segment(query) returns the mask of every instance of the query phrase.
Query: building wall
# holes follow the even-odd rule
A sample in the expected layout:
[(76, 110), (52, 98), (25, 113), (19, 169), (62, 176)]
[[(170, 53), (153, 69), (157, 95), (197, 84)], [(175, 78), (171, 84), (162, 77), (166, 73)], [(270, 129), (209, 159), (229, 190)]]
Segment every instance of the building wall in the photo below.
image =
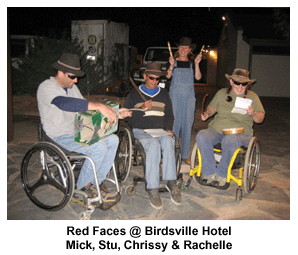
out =
[(207, 84), (214, 85), (216, 84), (216, 80), (217, 66), (217, 60), (218, 54), (216, 49), (212, 49), (212, 50), (208, 52), (207, 63)]
[(239, 68), (247, 70), (249, 69), (249, 57), (250, 45), (243, 40), (243, 30), (239, 30), (238, 32), (237, 39), (237, 51), (236, 64), (236, 68)]
[(218, 50), (217, 74), (217, 76), (216, 83), (219, 88), (228, 87), (228, 82), (226, 78), (225, 79), (225, 74), (231, 74), (236, 67), (237, 47), (237, 37), (238, 33), (233, 23), (229, 17), (230, 16), (226, 15), (226, 19), (223, 27), (219, 41)]
[(260, 96), (277, 97), (290, 97), (290, 56), (266, 55), (258, 55), (254, 54), (252, 60), (252, 69), (251, 78), (255, 79), (258, 81), (252, 86), (251, 90), (255, 92)]
[(244, 40), (241, 29), (237, 30), (231, 19), (226, 14), (226, 18), (220, 37), (218, 47), (218, 55), (217, 74), (216, 85), (221, 88), (229, 86), (227, 79), (225, 78), (225, 74), (231, 74), (235, 68), (240, 68), (250, 70), (250, 78), (258, 80), (252, 87), (251, 90), (256, 92), (259, 96), (278, 97), (290, 97), (290, 56), (286, 54), (282, 53), (278, 55), (276, 52), (267, 52), (266, 55), (263, 53), (253, 54), (254, 52), (255, 46), (276, 47), (287, 47), (287, 43), (282, 41), (274, 40), (260, 40), (252, 38)]

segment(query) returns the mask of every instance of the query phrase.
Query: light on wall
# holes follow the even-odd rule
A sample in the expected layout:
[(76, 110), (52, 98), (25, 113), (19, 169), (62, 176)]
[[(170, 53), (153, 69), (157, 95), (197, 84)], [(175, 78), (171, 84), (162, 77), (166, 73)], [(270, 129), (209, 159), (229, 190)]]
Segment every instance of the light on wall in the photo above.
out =
[(213, 61), (217, 62), (217, 51), (215, 50), (211, 50), (210, 49), (209, 54), (210, 59), (215, 60)]
[(216, 55), (214, 51), (212, 49), (210, 52), (210, 56), (213, 57), (217, 56)]

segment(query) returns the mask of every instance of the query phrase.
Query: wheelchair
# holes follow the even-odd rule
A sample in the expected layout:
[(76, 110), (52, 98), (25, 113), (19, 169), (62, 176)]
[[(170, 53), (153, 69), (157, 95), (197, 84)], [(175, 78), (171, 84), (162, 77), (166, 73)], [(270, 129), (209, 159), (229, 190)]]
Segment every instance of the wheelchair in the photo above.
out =
[[(122, 127), (118, 134), (119, 140), (119, 145), (115, 161), (115, 166), (119, 182), (123, 183), (126, 182), (131, 170), (132, 165), (136, 166), (141, 164), (143, 167), (143, 176), (145, 176), (146, 170), (146, 153), (140, 141), (134, 137), (132, 130), (129, 124)], [(175, 151), (176, 169), (177, 179), (182, 187), (182, 176), (184, 176), (180, 173), (181, 165), (181, 152), (179, 142), (175, 137)], [(128, 186), (125, 191), (128, 196), (134, 196), (136, 193), (136, 187), (138, 183), (142, 182), (146, 182), (145, 177), (134, 176), (133, 183)], [(167, 191), (167, 189), (162, 187), (158, 190), (161, 192)], [(160, 167), (160, 171), (162, 171), (162, 161)]]
[[(39, 142), (32, 145), (24, 156), (21, 167), (21, 177), (22, 185), (28, 197), (34, 204), (43, 209), (51, 211), (57, 211), (69, 204), (71, 200), (80, 204), (88, 210), (81, 213), (80, 219), (90, 219), (91, 215), (95, 208), (94, 204), (104, 211), (120, 201), (120, 191), (114, 164), (111, 170), (114, 175), (114, 179), (108, 178), (104, 181), (112, 183), (115, 186), (117, 198), (114, 204), (108, 203), (104, 203), (102, 197), (93, 160), (86, 155), (70, 152), (60, 146), (47, 136), (40, 124), (38, 130)], [(83, 191), (75, 189), (75, 183), (79, 175), (80, 170), (85, 160), (89, 160), (93, 167), (93, 171), (95, 178), (95, 183), (97, 195), (95, 198), (91, 198)], [(83, 197), (83, 202), (76, 200), (73, 195)]]
[[(252, 137), (249, 143), (248, 147), (243, 146), (237, 149), (234, 153), (229, 164), (228, 168), (227, 177), (227, 183), (219, 189), (226, 190), (230, 185), (232, 179), (238, 186), (236, 193), (236, 201), (239, 203), (242, 198), (242, 190), (246, 195), (252, 192), (256, 186), (259, 173), (261, 154), (261, 146), (258, 138)], [(201, 155), (196, 143), (195, 143), (192, 151), (191, 158), (190, 171), (189, 178), (184, 188), (186, 191), (189, 187), (193, 176), (195, 176), (195, 179), (199, 184), (207, 186), (212, 186), (212, 184), (207, 184), (203, 181), (202, 174), (202, 160)], [(217, 165), (221, 158), (222, 153), (221, 144), (214, 145), (214, 155)], [(231, 170), (238, 169), (238, 174), (233, 174)]]

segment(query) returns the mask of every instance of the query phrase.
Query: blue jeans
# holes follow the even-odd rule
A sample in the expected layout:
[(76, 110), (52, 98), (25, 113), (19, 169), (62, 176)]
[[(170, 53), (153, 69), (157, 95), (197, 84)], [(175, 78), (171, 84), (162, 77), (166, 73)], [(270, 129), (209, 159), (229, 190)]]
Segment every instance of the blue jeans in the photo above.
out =
[(146, 176), (145, 176), (147, 184), (147, 189), (159, 189), (160, 173), (160, 166), (159, 168), (161, 157), (161, 152), (163, 156), (163, 163), (162, 174), (163, 180), (176, 180), (176, 173), (175, 150), (175, 139), (170, 136), (166, 136), (158, 137), (154, 138), (141, 129), (133, 129), (134, 136), (140, 141), (143, 147), (146, 152)]
[[(239, 147), (244, 146), (248, 146), (250, 139), (252, 138), (250, 134), (246, 133), (226, 135), (218, 133), (211, 128), (207, 128), (209, 129), (202, 130), (197, 134), (196, 139), (197, 145), (200, 151), (202, 158), (202, 175), (205, 176), (216, 174), (221, 177), (226, 178), (227, 176), (227, 172), (229, 164), (234, 153)], [(214, 156), (213, 146), (221, 142), (222, 150), (222, 156), (218, 166), (216, 166), (216, 162)]]
[[(79, 144), (74, 141), (74, 136), (70, 135), (64, 135), (58, 137), (52, 138), (56, 143), (68, 150), (83, 154), (91, 158), (94, 162), (97, 174), (99, 185), (105, 179), (113, 164), (118, 146), (119, 142), (119, 139), (117, 135), (111, 135), (89, 146)], [(95, 184), (95, 178), (93, 172), (92, 166), (89, 160), (85, 160), (80, 173), (77, 183), (77, 189), (81, 189), (90, 183)]]

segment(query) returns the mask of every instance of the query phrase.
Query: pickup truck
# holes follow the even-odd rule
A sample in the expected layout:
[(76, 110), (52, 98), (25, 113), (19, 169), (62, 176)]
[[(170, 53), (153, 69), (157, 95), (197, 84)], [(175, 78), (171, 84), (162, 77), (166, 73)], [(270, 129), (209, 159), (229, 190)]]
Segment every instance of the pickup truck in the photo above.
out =
[[(168, 47), (148, 47), (145, 52), (142, 65), (140, 69), (136, 69), (132, 71), (131, 75), (133, 79), (137, 85), (142, 84), (144, 83), (143, 74), (145, 70), (146, 64), (149, 62), (156, 62), (162, 64), (162, 70), (166, 70), (166, 66), (168, 62), (170, 55)], [(159, 86), (163, 88), (167, 88), (168, 90), (170, 81), (166, 77), (162, 77)], [(173, 53), (179, 49), (176, 47), (172, 47), (172, 51)]]

